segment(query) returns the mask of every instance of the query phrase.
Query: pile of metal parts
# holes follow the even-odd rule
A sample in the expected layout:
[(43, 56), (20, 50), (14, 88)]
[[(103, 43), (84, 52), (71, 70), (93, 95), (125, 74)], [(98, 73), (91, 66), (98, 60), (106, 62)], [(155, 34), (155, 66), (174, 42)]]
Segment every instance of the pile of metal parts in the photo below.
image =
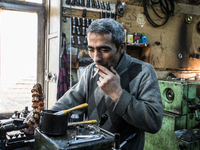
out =
[(83, 10), (83, 14), (82, 17), (86, 17), (86, 14), (87, 10), (92, 11), (96, 11), (100, 12), (100, 18), (111, 18), (116, 19), (115, 6), (115, 4), (110, 4), (110, 2), (106, 2), (106, 3), (103, 1), (99, 2), (98, 0), (94, 1), (96, 0), (67, 0), (64, 2), (63, 0), (63, 9), (65, 10), (67, 8), (79, 9)]
[(198, 142), (200, 139), (200, 134), (199, 130), (196, 134), (192, 129), (190, 129), (188, 130), (181, 135), (180, 139), (184, 141), (191, 142)]
[[(31, 125), (37, 123), (35, 122), (39, 121), (39, 114), (44, 108), (44, 104), (43, 100), (44, 100), (42, 89), (42, 86), (38, 83), (34, 85), (31, 91), (32, 95), (32, 100), (33, 104), (32, 105), (33, 111), (31, 112), (29, 111), (27, 105), (25, 108), (21, 113), (17, 111), (15, 111), (13, 116), (12, 117), (8, 119), (0, 120), (0, 142), (1, 142), (0, 146), (1, 150), (9, 150), (25, 148), (26, 149), (33, 149), (34, 147), (34, 138), (33, 134), (26, 134), (23, 129), (26, 128), (30, 127)], [(25, 119), (30, 115), (30, 119), (28, 120)]]
[[(51, 134), (51, 135), (47, 133), (45, 135), (38, 127), (35, 131), (35, 149), (41, 149), (46, 150), (53, 149), (80, 150), (84, 149), (85, 150), (92, 150), (90, 149), (98, 150), (103, 149), (108, 150), (112, 149), (115, 135), (101, 128), (101, 127), (105, 122), (107, 119), (107, 115), (102, 115), (101, 121), (98, 125), (88, 124), (87, 125), (88, 121), (77, 122), (69, 122), (67, 126), (67, 129), (65, 133), (59, 136), (57, 134), (56, 136)], [(75, 121), (75, 118), (75, 117), (72, 117), (74, 118), (69, 120), (71, 121)], [(76, 117), (76, 120), (77, 121), (79, 121), (77, 118), (79, 118), (80, 117)], [(77, 115), (73, 115), (71, 116), (79, 116)]]
[(0, 149), (3, 150), (9, 150), (25, 148), (28, 150), (30, 149), (30, 150), (34, 148), (34, 136), (32, 135), (28, 135), (22, 130), (27, 127), (25, 123), (24, 125), (24, 121), (26, 117), (29, 113), (28, 107), (25, 107), (25, 111), (24, 109), (21, 113), (17, 111), (14, 112), (14, 114), (11, 118), (7, 119), (0, 120)]
[(74, 6), (78, 6), (90, 8), (94, 8), (106, 10), (110, 10), (110, 3), (108, 2), (106, 2), (106, 6), (104, 2), (104, 1), (99, 2), (98, 0), (94, 1), (96, 0), (90, 0), (92, 1), (88, 0), (84, 1), (86, 0), (67, 0), (64, 2), (68, 5), (72, 4), (70, 5)]
[(71, 128), (67, 130), (65, 135), (59, 136), (49, 136), (42, 133), (41, 133), (39, 129), (37, 128), (35, 132), (35, 149), (41, 149), (45, 150), (54, 149), (61, 149), (72, 150), (70, 149), (83, 150), (81, 149), (88, 150), (94, 149), (98, 150), (102, 149), (109, 150), (113, 147), (114, 138), (113, 134), (101, 129), (100, 127), (93, 125), (78, 125), (77, 127)]

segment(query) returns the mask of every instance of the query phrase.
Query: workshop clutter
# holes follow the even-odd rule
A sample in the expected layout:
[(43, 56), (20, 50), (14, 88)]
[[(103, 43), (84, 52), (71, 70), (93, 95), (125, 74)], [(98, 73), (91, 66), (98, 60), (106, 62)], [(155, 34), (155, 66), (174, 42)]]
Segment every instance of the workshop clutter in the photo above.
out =
[(94, 19), (82, 18), (80, 18), (72, 17), (72, 31), (71, 42), (73, 46), (76, 45), (83, 45), (81, 44), (87, 45), (87, 42), (86, 29), (91, 23)]
[[(41, 83), (36, 83), (31, 90), (32, 96), (32, 106), (33, 110), (29, 111), (27, 105), (24, 110), (20, 113), (17, 111), (13, 112), (15, 113), (11, 118), (0, 120), (0, 150), (6, 150), (21, 149), (32, 150), (34, 147), (34, 134), (29, 132), (28, 128), (33, 125), (37, 122), (38, 123), (39, 121), (41, 112), (44, 110), (44, 104), (43, 89)], [(26, 131), (30, 134), (25, 134), (27, 133), (24, 131)]]
[(147, 46), (147, 35), (146, 37), (144, 33), (133, 32), (135, 33), (133, 34), (129, 34), (125, 35), (128, 36), (126, 38), (126, 42), (127, 44), (136, 45)]
[(65, 0), (67, 1), (63, 1), (63, 8), (64, 12), (62, 12), (66, 15), (68, 12), (67, 13), (65, 10), (68, 8), (71, 8), (75, 10), (81, 10), (83, 11), (82, 16), (83, 17), (85, 18), (87, 15), (87, 11), (98, 12), (99, 14), (100, 12), (99, 17), (96, 17), (96, 13), (94, 18), (111, 18), (116, 20), (116, 13), (115, 8), (116, 10), (116, 4), (110, 4), (110, 2), (106, 2), (102, 1), (99, 2), (98, 0), (94, 1), (96, 0)]
[(107, 1), (105, 5), (104, 1), (99, 2), (98, 0), (94, 1), (96, 0), (90, 0), (92, 1), (88, 0), (84, 1), (86, 0), (66, 0), (66, 4), (69, 5), (70, 5), (70, 1), (71, 3), (71, 5), (74, 6), (78, 6), (90, 8), (94, 8), (106, 10), (110, 10), (110, 3), (108, 2)]

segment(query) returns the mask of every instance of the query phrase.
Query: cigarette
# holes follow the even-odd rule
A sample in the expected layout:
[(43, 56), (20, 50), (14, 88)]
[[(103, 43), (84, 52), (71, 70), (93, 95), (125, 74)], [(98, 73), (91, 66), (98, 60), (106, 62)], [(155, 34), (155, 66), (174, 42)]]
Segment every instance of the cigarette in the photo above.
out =
[(94, 73), (93, 78), (96, 76), (99, 71), (99, 69), (96, 69), (98, 70)]

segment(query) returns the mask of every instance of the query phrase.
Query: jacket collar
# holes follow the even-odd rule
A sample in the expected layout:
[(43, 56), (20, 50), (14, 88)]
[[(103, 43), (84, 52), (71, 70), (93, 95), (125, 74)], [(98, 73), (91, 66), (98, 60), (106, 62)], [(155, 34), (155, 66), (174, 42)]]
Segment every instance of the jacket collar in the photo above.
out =
[(121, 55), (123, 55), (119, 63), (115, 69), (118, 73), (119, 74), (123, 71), (124, 71), (126, 67), (130, 64), (130, 61), (128, 61), (129, 59), (128, 60), (129, 56), (125, 53), (127, 52), (125, 50), (124, 53)]

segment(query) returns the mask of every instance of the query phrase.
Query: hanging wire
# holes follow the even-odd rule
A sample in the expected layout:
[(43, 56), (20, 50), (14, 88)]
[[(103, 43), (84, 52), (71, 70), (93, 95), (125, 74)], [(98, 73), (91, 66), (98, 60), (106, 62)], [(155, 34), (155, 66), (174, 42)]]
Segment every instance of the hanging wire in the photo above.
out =
[(72, 23), (71, 19), (72, 20), (71, 16), (72, 18), (71, 13), (72, 13), (71, 8), (71, 0), (70, 1), (70, 89), (72, 86), (72, 51), (71, 47), (72, 49), (71, 43), (72, 45), (71, 40), (71, 34), (72, 24), (71, 21)]
[[(149, 3), (152, 9), (158, 18), (159, 17), (161, 19), (165, 19), (163, 23), (159, 24), (157, 24), (153, 21), (149, 15), (148, 11), (147, 10), (147, 3), (146, 1), (148, 0), (143, 0), (144, 10), (144, 14), (145, 14), (148, 21), (151, 25), (155, 27), (159, 27), (165, 25), (168, 21), (169, 17), (174, 15), (174, 4), (173, 0), (159, 0), (156, 2), (155, 2), (151, 0), (149, 0)], [(153, 6), (154, 3), (154, 5), (156, 4), (160, 4), (160, 7), (162, 12), (165, 16), (166, 17), (161, 17), (156, 11)]]

